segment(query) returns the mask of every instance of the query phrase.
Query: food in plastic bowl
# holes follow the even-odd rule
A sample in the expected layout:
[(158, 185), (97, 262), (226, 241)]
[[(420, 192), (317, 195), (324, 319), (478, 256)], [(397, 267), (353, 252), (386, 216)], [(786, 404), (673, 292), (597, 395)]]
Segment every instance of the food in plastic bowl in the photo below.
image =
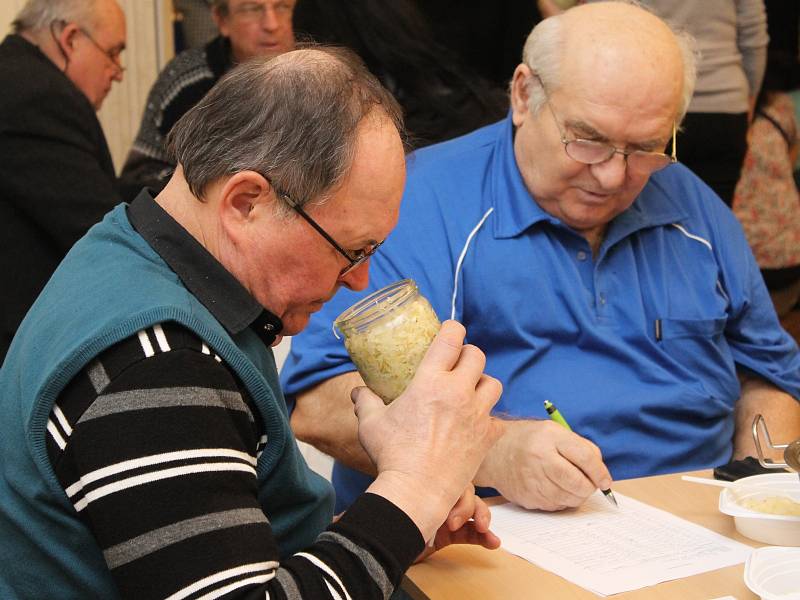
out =
[(776, 473), (746, 477), (738, 480), (720, 493), (719, 504), (720, 511), (733, 517), (737, 531), (748, 538), (768, 544), (784, 546), (800, 546), (800, 515), (792, 514), (795, 505), (800, 499), (800, 479), (796, 473)]

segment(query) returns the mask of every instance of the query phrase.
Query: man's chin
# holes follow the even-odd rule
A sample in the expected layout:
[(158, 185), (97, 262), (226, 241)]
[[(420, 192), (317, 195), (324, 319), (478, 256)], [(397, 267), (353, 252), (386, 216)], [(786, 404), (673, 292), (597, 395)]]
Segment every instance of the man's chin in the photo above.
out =
[(313, 313), (320, 311), (324, 306), (328, 299), (311, 302), (298, 309), (292, 310), (280, 316), (283, 324), (282, 334), (288, 336), (296, 335), (306, 328)]
[(280, 335), (287, 336), (291, 336), (296, 335), (302, 331), (308, 326), (311, 314), (309, 313), (292, 313), (294, 314), (282, 316), (283, 328)]

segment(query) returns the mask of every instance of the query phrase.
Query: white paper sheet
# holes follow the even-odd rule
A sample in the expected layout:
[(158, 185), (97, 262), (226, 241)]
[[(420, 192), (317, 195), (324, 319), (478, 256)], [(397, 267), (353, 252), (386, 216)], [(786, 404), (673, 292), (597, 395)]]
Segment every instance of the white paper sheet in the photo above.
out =
[(753, 548), (670, 514), (615, 492), (620, 507), (614, 508), (599, 491), (579, 508), (555, 513), (529, 511), (510, 504), (492, 507), (492, 530), (501, 538), (504, 549), (585, 588), (601, 595), (611, 595), (742, 563), (747, 559)]

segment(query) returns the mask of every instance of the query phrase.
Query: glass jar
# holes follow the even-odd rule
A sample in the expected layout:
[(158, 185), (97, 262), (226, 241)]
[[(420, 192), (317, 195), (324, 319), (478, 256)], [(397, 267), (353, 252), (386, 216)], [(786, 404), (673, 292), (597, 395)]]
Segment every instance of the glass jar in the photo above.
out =
[(405, 279), (389, 285), (373, 293), (352, 306), (337, 317), (333, 325), (343, 334), (345, 347), (367, 386), (388, 404), (403, 392), (410, 382), (427, 349), (440, 328), (440, 322), (426, 298), (420, 294), (416, 283), (410, 279)]

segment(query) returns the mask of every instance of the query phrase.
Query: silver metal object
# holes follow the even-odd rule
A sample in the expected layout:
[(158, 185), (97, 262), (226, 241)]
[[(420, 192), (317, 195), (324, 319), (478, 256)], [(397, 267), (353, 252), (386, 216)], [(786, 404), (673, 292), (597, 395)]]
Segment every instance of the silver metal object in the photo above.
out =
[[(752, 433), (756, 448), (760, 465), (769, 469), (775, 469), (788, 468), (800, 474), (800, 439), (787, 444), (773, 444), (763, 416), (759, 413), (754, 419), (752, 426)], [(773, 460), (765, 458), (762, 448), (761, 432), (762, 431), (767, 447), (772, 450), (784, 450), (783, 454), (784, 462), (774, 462)]]

